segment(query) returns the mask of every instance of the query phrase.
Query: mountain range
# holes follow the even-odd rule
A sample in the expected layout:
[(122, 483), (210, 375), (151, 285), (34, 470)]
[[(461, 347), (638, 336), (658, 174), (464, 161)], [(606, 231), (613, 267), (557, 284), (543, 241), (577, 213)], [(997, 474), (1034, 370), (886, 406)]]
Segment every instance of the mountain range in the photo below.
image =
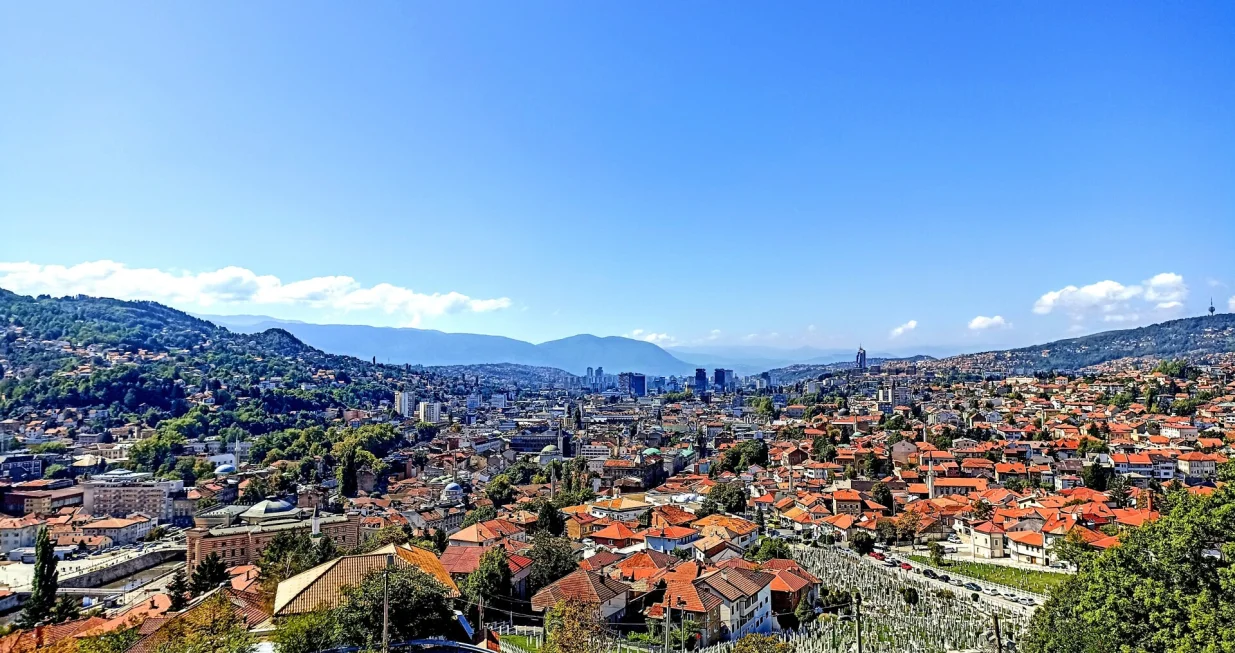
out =
[[(795, 364), (826, 364), (854, 359), (855, 349), (830, 349), (810, 347), (784, 348), (761, 346), (698, 346), (662, 347), (645, 341), (617, 336), (602, 337), (582, 334), (536, 344), (502, 336), (444, 332), (426, 329), (316, 324), (257, 315), (198, 315), (202, 318), (235, 331), (251, 333), (273, 328), (286, 330), (307, 344), (325, 351), (368, 359), (376, 356), (378, 362), (438, 366), (505, 363), (558, 368), (576, 375), (584, 375), (588, 367), (602, 367), (609, 373), (635, 371), (657, 376), (692, 375), (697, 367), (730, 369), (743, 376)], [(893, 358), (908, 357), (922, 352), (868, 352), (869, 358)]]
[(443, 332), (435, 330), (354, 325), (324, 325), (255, 316), (211, 316), (199, 316), (234, 331), (253, 333), (273, 328), (286, 330), (310, 346), (333, 353), (368, 359), (375, 357), (381, 363), (441, 366), (501, 363), (558, 368), (577, 375), (584, 375), (589, 367), (603, 367), (609, 373), (636, 371), (651, 375), (692, 375), (696, 365), (682, 360), (654, 344), (624, 337), (601, 337), (583, 334), (536, 344), (501, 336)]

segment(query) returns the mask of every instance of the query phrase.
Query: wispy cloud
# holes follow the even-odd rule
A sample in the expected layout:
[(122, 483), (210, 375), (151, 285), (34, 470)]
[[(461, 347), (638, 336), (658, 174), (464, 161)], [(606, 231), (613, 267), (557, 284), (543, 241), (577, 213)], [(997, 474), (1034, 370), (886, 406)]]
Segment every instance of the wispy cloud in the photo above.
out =
[(365, 286), (348, 276), (323, 276), (287, 282), (273, 275), (260, 275), (246, 268), (231, 266), (201, 273), (173, 272), (150, 268), (133, 268), (108, 259), (67, 266), (38, 264), (27, 262), (0, 263), (0, 286), (21, 293), (60, 296), (82, 294), (130, 300), (143, 299), (183, 306), (210, 307), (240, 305), (288, 305), (348, 311), (375, 310), (402, 317), (411, 325), (419, 324), (422, 318), (464, 312), (487, 312), (511, 307), (510, 298), (474, 298), (458, 292), (424, 293), (388, 283)]
[(906, 333), (913, 330), (918, 326), (918, 322), (915, 320), (909, 320), (909, 321), (891, 330), (890, 334), (890, 338), (897, 338)]
[(641, 329), (635, 329), (630, 332), (622, 335), (625, 337), (644, 341), (659, 345), (670, 345), (675, 343), (676, 339), (672, 336), (666, 333), (660, 333), (648, 331)]
[(968, 323), (968, 329), (978, 331), (999, 328), (1010, 328), (1012, 325), (1001, 316), (997, 315), (990, 317), (978, 315)]

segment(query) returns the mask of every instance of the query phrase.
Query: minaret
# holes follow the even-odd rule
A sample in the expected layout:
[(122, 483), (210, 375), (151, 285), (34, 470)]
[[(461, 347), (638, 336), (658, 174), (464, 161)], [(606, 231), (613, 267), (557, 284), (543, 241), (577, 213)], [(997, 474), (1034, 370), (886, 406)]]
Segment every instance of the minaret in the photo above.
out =
[(320, 521), (318, 509), (315, 505), (313, 512), (311, 526), (311, 537), (315, 539), (321, 537), (320, 526)]
[(935, 474), (933, 468), (933, 456), (928, 458), (928, 469), (926, 482), (928, 490), (928, 499), (935, 499), (935, 494), (934, 482)]

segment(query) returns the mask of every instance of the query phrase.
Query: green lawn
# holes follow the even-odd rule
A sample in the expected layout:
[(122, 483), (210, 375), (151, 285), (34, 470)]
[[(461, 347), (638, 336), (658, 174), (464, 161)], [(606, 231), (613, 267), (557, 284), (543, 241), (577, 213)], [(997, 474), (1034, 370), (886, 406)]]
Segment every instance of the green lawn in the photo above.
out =
[(501, 636), (502, 641), (509, 643), (530, 653), (536, 653), (540, 648), (535, 638), (524, 635), (509, 634)]
[[(1044, 595), (1049, 594), (1050, 589), (1068, 579), (1069, 574), (1044, 571), (1029, 570), (1001, 565), (946, 560), (943, 568), (944, 573), (953, 572), (965, 575), (975, 579), (996, 583)], [(929, 557), (918, 555), (907, 555), (909, 559), (922, 564), (933, 566)]]

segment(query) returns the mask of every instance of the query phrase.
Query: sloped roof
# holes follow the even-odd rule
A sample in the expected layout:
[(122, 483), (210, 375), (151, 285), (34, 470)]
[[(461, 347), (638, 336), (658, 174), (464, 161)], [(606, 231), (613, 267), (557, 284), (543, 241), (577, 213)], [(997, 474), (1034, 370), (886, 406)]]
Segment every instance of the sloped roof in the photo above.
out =
[(531, 598), (532, 609), (538, 612), (543, 611), (555, 604), (560, 600), (576, 600), (600, 605), (618, 596), (624, 596), (631, 588), (624, 582), (606, 577), (594, 572), (581, 569), (567, 575), (542, 589)]
[(412, 546), (390, 544), (370, 553), (340, 557), (307, 570), (280, 583), (277, 590), (274, 605), (274, 615), (282, 616), (312, 611), (323, 606), (333, 608), (340, 604), (342, 587), (358, 584), (368, 572), (386, 567), (388, 555), (394, 554), (394, 564), (400, 566), (413, 566), (436, 579), (445, 586), (452, 596), (459, 596), (458, 587), (444, 566), (432, 552)]

